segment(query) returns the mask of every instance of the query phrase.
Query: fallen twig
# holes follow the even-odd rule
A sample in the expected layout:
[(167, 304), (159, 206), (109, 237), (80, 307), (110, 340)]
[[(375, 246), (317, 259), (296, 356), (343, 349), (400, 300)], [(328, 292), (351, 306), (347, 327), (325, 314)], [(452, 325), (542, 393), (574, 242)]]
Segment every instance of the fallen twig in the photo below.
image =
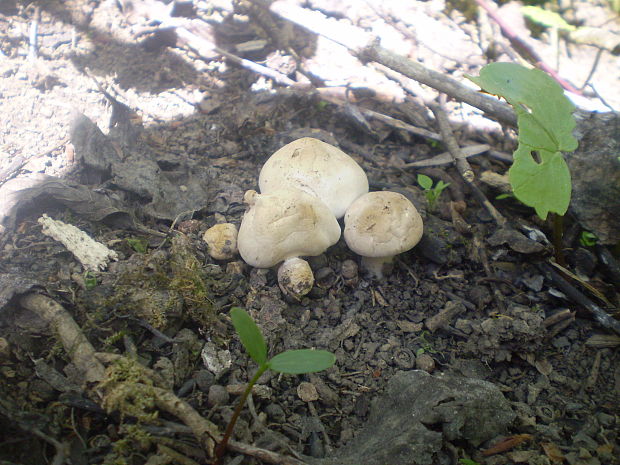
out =
[(47, 322), (56, 332), (66, 351), (70, 355), (73, 362), (83, 375), (85, 382), (96, 383), (100, 382), (104, 377), (105, 367), (95, 358), (95, 349), (86, 338), (81, 329), (66, 309), (51, 298), (38, 293), (30, 293), (20, 298), (20, 304), (25, 308), (34, 312)]
[[(71, 315), (63, 306), (46, 296), (34, 292), (24, 295), (20, 300), (20, 304), (43, 318), (57, 333), (67, 354), (71, 357), (72, 362), (84, 373), (84, 377), (87, 382), (102, 383), (105, 379), (105, 369), (100, 359), (116, 360), (118, 358), (113, 353), (109, 358), (102, 353), (97, 353)], [(179, 418), (184, 424), (188, 426), (203, 448), (208, 457), (213, 457), (215, 442), (221, 440), (221, 435), (216, 425), (200, 415), (192, 406), (167, 389), (140, 383), (130, 383), (133, 393), (142, 391), (144, 396), (153, 396), (157, 407)], [(302, 461), (281, 455), (277, 453), (235, 441), (229, 441), (229, 449), (256, 457), (268, 463), (287, 465), (306, 465)], [(144, 367), (145, 372), (152, 371)], [(59, 442), (56, 446), (62, 446)]]
[(431, 103), (430, 106), (436, 118), (443, 140), (452, 156), (458, 171), (461, 176), (479, 202), (482, 204), (493, 218), (498, 226), (502, 226), (507, 222), (503, 216), (490, 202), (474, 182), (474, 173), (465, 156), (462, 152), (452, 131), (447, 114), (440, 104)]
[(269, 5), (270, 10), (279, 16), (296, 24), (314, 33), (318, 34), (344, 46), (363, 61), (374, 61), (395, 70), (408, 77), (466, 103), (478, 108), (505, 123), (516, 127), (516, 116), (511, 108), (506, 104), (498, 100), (466, 87), (442, 73), (429, 69), (418, 63), (390, 51), (377, 44), (371, 35), (354, 26), (340, 23), (334, 28), (334, 21), (325, 17), (321, 12), (311, 10), (294, 5), (289, 2), (278, 0)]
[(620, 334), (620, 321), (616, 320), (597, 305), (591, 301), (574, 287), (549, 265), (542, 263), (537, 265), (546, 278), (553, 282), (568, 298), (581, 306), (591, 313), (595, 319), (604, 327)]

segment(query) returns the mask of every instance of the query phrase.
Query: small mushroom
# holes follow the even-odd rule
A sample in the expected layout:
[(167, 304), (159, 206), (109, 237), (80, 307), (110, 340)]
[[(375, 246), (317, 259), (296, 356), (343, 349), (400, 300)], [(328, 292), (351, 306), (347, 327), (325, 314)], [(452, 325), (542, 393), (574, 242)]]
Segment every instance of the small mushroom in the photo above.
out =
[(341, 233), (339, 224), (330, 209), (317, 198), (298, 189), (288, 188), (273, 191), (267, 194), (259, 194), (252, 190), (245, 193), (245, 200), (250, 207), (243, 217), (238, 236), (239, 253), (246, 263), (257, 268), (269, 268), (283, 262), (278, 274), (280, 288), (288, 296), (298, 299), (310, 291), (314, 283), (314, 278), (308, 263), (299, 257), (319, 255), (338, 241)]
[(355, 199), (368, 192), (369, 188), (367, 176), (355, 160), (338, 148), (314, 138), (305, 137), (294, 141), (279, 149), (267, 161), (259, 174), (259, 186), (261, 193), (267, 194), (284, 187), (293, 187), (301, 190), (318, 198), (326, 204), (337, 218), (343, 217), (347, 209)]
[(362, 265), (373, 277), (382, 278), (384, 265), (390, 263), (395, 255), (410, 250), (420, 241), (423, 231), (423, 225), (422, 218), (413, 204), (402, 194), (386, 191), (369, 193), (357, 199), (347, 211), (344, 220), (345, 224), (344, 237), (347, 244), (351, 250), (362, 256)]
[(215, 225), (207, 230), (203, 236), (203, 240), (208, 244), (208, 252), (211, 257), (217, 260), (228, 260), (234, 257), (237, 252), (237, 229), (235, 225), (231, 223), (221, 223)]

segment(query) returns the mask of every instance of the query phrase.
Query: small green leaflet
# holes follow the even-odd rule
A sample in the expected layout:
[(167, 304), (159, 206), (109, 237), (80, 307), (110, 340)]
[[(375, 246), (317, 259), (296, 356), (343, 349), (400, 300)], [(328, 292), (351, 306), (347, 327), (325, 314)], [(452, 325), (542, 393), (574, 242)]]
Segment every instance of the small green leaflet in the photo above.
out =
[(577, 29), (576, 27), (566, 22), (558, 13), (535, 6), (525, 6), (520, 9), (524, 16), (534, 22), (542, 25), (546, 27), (554, 27), (560, 30), (569, 31), (573, 31)]
[(417, 176), (417, 180), (419, 184), (424, 190), (428, 190), (432, 189), (433, 182), (431, 178), (429, 176), (422, 174), (418, 174)]
[(292, 374), (299, 374), (317, 372), (331, 367), (335, 362), (335, 357), (333, 353), (323, 350), (301, 349), (297, 350), (289, 350), (276, 355), (269, 360), (269, 368), (277, 372)]
[(237, 333), (243, 345), (253, 360), (260, 366), (264, 365), (267, 361), (267, 347), (262, 334), (252, 318), (244, 309), (237, 307), (233, 307), (230, 312), (231, 319)]
[(487, 92), (504, 97), (513, 107), (518, 117), (519, 145), (513, 156), (514, 162), (509, 171), (509, 178), (515, 197), (525, 204), (534, 208), (540, 218), (545, 219), (550, 211), (564, 216), (568, 208), (571, 194), (571, 180), (570, 173), (561, 152), (571, 152), (577, 148), (577, 142), (572, 133), (576, 123), (573, 116), (574, 106), (564, 95), (561, 87), (543, 71), (536, 69), (530, 69), (514, 63), (493, 63), (482, 68), (478, 77), (466, 76)]

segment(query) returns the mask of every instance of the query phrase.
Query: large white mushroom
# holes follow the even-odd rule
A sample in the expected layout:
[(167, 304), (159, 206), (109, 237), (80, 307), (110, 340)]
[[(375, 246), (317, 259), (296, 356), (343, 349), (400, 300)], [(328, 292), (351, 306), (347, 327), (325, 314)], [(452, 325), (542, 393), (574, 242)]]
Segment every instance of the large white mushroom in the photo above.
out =
[(284, 187), (294, 187), (317, 197), (326, 204), (337, 218), (343, 217), (347, 209), (355, 199), (368, 192), (369, 188), (367, 177), (362, 168), (348, 155), (336, 147), (314, 138), (305, 137), (294, 141), (281, 148), (272, 155), (263, 166), (259, 176), (259, 186), (261, 193), (267, 194)]
[(269, 268), (283, 261), (278, 273), (278, 280), (280, 287), (284, 293), (296, 299), (308, 293), (314, 284), (314, 277), (308, 263), (299, 257), (319, 255), (339, 240), (341, 232), (339, 224), (330, 209), (317, 198), (298, 189), (289, 188), (276, 190), (266, 194), (259, 194), (252, 190), (245, 193), (245, 200), (250, 206), (243, 218), (238, 235), (238, 245), (239, 253), (246, 263), (257, 268)]
[(423, 233), (423, 225), (422, 218), (413, 204), (402, 194), (386, 191), (369, 193), (360, 197), (349, 207), (344, 218), (345, 225), (344, 236), (346, 242), (351, 250), (362, 256), (362, 265), (373, 277), (382, 278), (384, 265), (391, 262), (394, 256), (409, 250), (419, 242)]

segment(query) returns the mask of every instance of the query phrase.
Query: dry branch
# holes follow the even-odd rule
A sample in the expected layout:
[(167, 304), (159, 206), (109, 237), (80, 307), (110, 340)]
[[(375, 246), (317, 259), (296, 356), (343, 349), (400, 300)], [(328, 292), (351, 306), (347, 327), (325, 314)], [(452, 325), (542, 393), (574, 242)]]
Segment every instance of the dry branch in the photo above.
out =
[(345, 47), (363, 61), (374, 61), (394, 70), (410, 78), (444, 93), (453, 98), (471, 105), (494, 117), (500, 121), (516, 127), (516, 116), (510, 107), (496, 99), (480, 93), (461, 84), (457, 81), (439, 72), (429, 69), (418, 63), (385, 49), (376, 43), (374, 37), (358, 28), (335, 20), (326, 18), (322, 13), (293, 5), (282, 0), (271, 3), (270, 10), (282, 18), (292, 22), (309, 31), (327, 38)]
[[(99, 360), (107, 358), (101, 353), (97, 353), (71, 315), (64, 307), (50, 298), (37, 293), (30, 293), (23, 296), (20, 300), (20, 304), (25, 308), (32, 311), (48, 322), (56, 332), (65, 350), (75, 365), (83, 372), (86, 381), (92, 383), (102, 383), (105, 379), (105, 368)], [(216, 425), (200, 415), (192, 406), (167, 389), (140, 383), (132, 383), (132, 391), (137, 392), (143, 391), (144, 396), (152, 395), (158, 408), (181, 419), (191, 430), (209, 457), (213, 457), (214, 444), (221, 439), (221, 435)], [(235, 441), (229, 441), (229, 449), (256, 457), (268, 463), (287, 465), (306, 465), (302, 461), (281, 455), (277, 453)], [(117, 357), (110, 357), (111, 361)]]
[(474, 174), (453, 133), (447, 113), (440, 104), (432, 103), (430, 106), (436, 118), (444, 142), (455, 162), (458, 171), (461, 176), (479, 202), (484, 206), (495, 221), (498, 226), (502, 226), (506, 223), (506, 219), (501, 214), (490, 202), (474, 182)]

